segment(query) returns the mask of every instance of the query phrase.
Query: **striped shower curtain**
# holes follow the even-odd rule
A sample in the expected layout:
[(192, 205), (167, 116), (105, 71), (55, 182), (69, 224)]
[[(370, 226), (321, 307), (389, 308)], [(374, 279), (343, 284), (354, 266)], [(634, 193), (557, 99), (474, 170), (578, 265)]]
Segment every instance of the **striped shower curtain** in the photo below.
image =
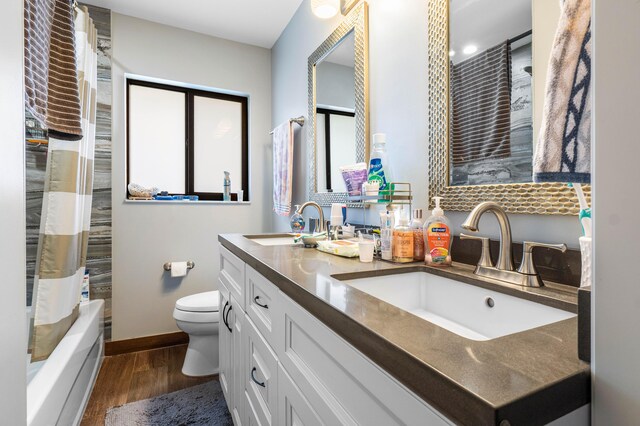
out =
[(76, 10), (75, 31), (76, 64), (78, 72), (79, 91), (82, 111), (82, 139), (77, 141), (59, 140), (51, 137), (49, 141), (45, 182), (32, 307), (34, 317), (32, 339), (32, 361), (40, 360), (48, 357), (77, 318), (82, 284), (86, 263), (92, 199), (95, 137), (97, 69), (97, 32), (86, 7)]

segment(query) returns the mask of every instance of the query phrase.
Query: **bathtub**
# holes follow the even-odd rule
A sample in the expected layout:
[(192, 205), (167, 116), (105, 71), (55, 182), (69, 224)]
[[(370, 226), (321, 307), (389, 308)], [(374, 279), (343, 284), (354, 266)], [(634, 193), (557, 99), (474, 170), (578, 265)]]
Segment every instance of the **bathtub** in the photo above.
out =
[(29, 364), (27, 374), (28, 379), (27, 392), (27, 426), (45, 426), (57, 425), (66, 426), (79, 424), (97, 376), (103, 357), (104, 350), (103, 333), (103, 322), (104, 300), (96, 300), (80, 304), (79, 317), (47, 360)]

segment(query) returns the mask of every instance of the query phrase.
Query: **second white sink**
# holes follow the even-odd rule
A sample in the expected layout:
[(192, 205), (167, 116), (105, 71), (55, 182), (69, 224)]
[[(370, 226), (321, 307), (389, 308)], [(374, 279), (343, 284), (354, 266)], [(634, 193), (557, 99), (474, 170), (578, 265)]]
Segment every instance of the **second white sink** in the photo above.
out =
[(527, 300), (485, 289), (461, 282), (423, 272), (406, 273), (349, 280), (343, 282), (364, 292), (466, 338), (479, 341), (492, 339), (572, 318), (575, 314)]

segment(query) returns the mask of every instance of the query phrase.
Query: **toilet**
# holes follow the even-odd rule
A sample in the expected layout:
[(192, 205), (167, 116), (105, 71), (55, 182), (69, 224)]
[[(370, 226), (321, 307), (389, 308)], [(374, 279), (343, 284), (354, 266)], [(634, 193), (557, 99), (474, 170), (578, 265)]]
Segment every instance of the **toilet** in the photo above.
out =
[(188, 376), (203, 376), (217, 374), (219, 370), (218, 334), (219, 330), (219, 291), (210, 291), (183, 297), (176, 302), (173, 316), (179, 328), (189, 335), (189, 344), (182, 369), (182, 373)]

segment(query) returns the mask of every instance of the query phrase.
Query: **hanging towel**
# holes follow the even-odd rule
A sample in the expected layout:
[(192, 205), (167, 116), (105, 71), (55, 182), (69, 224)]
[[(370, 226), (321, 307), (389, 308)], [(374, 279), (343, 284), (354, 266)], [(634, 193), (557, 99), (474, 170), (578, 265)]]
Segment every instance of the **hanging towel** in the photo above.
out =
[(565, 0), (562, 6), (561, 16), (556, 33), (549, 62), (541, 129), (534, 158), (533, 177), (535, 182), (561, 182), (590, 183), (591, 157), (591, 106), (590, 93), (591, 71), (591, 0)]
[(459, 165), (480, 160), (509, 157), (511, 153), (510, 143), (511, 125), (511, 49), (508, 41), (491, 48), (469, 59), (451, 66), (452, 129), (451, 138), (453, 165)]
[(274, 211), (279, 215), (287, 216), (290, 212), (292, 193), (293, 163), (294, 135), (292, 121), (287, 121), (274, 129), (273, 134), (273, 195)]
[(81, 111), (76, 64), (76, 58), (74, 34), (74, 15), (72, 2), (68, 0), (24, 0), (24, 39), (25, 99), (26, 107), (43, 126), (48, 129), (50, 135), (63, 140), (77, 140), (82, 139)]

